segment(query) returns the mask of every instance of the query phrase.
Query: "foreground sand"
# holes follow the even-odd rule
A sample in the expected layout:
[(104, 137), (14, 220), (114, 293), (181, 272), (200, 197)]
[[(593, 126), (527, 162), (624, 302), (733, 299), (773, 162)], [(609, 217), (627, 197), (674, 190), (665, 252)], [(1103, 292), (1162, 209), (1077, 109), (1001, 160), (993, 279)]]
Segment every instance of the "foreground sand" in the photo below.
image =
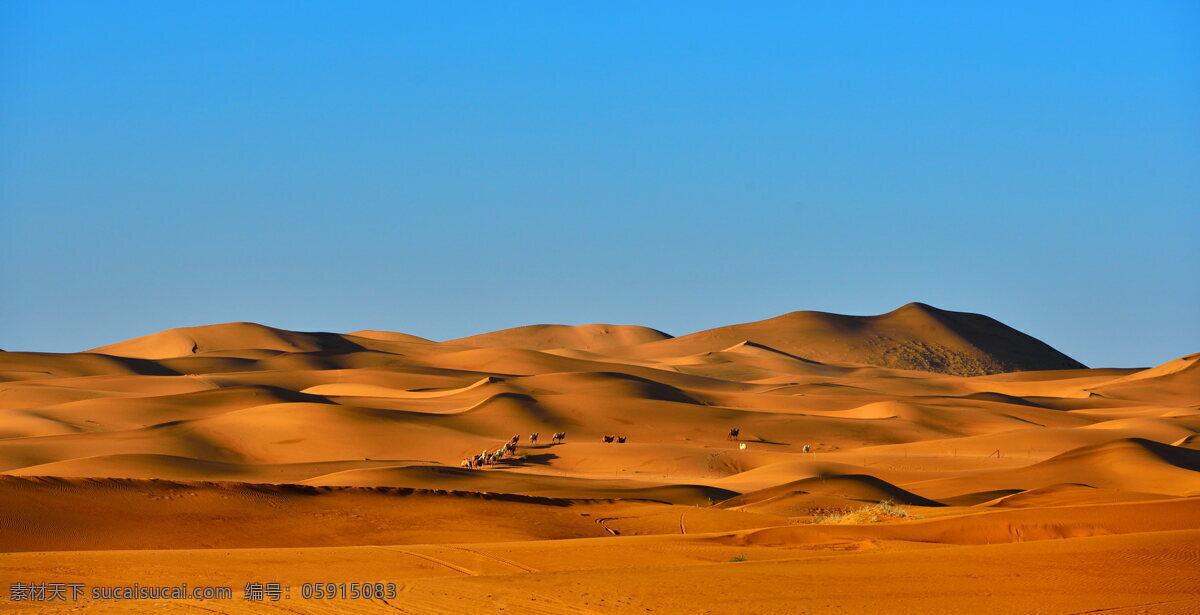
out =
[[(674, 338), (641, 326), (530, 327), (439, 343), (399, 333), (309, 334), (243, 323), (170, 331), (80, 354), (0, 352), (0, 478), (0, 609), (20, 611), (168, 612), (643, 613), (1197, 613), (1200, 605), (1200, 354), (1148, 369), (1000, 370), (1078, 364), (1047, 346), (995, 323), (914, 305), (877, 318), (802, 314)], [(23, 602), (9, 599), (9, 585), (20, 582), (223, 585), (235, 588), (230, 600)], [(395, 582), (392, 599), (303, 600), (300, 586), (315, 582)], [(483, 469), (460, 469), (459, 461), (521, 433), (517, 455)], [(818, 514), (848, 512), (886, 500), (901, 505), (908, 516), (820, 521)], [(241, 600), (243, 585), (254, 580), (291, 586), (291, 600), (258, 603)], [(625, 445), (600, 442), (608, 434), (629, 436)], [(547, 442), (554, 431), (567, 431), (565, 443)], [(731, 427), (741, 428), (740, 443), (725, 439)]]

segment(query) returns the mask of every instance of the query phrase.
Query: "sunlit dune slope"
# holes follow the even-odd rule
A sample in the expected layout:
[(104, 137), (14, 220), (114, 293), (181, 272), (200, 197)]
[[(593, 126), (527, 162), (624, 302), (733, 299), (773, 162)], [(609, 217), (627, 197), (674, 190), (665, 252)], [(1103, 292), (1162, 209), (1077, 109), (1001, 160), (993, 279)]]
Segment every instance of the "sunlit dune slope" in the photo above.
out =
[(912, 506), (937, 507), (943, 504), (925, 498), (870, 475), (843, 474), (839, 475), (824, 475), (795, 481), (747, 493), (721, 502), (717, 507), (790, 517), (810, 515), (816, 509), (854, 508), (859, 503), (889, 502)]
[(1126, 376), (1086, 389), (1089, 393), (1103, 397), (1132, 400), (1139, 400), (1187, 405), (1195, 407), (1200, 406), (1200, 352), (1182, 357), (1159, 366)]
[(572, 326), (548, 324), (524, 326), (451, 340), (447, 344), (494, 348), (498, 347), (543, 350), (555, 349), (600, 350), (667, 339), (672, 336), (660, 331), (646, 327), (627, 325), (593, 324)]
[(248, 349), (287, 352), (346, 351), (362, 348), (339, 335), (330, 333), (304, 333), (284, 330), (246, 322), (173, 329), (93, 349), (87, 352), (148, 359), (159, 359), (205, 353)]

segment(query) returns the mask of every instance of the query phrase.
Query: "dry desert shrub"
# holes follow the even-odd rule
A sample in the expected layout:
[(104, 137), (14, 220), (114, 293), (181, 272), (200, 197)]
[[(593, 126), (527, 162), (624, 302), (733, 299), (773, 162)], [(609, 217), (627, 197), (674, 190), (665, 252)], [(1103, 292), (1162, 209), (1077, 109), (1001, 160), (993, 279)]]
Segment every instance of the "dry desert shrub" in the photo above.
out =
[(920, 519), (920, 516), (909, 513), (906, 508), (886, 500), (875, 504), (855, 509), (833, 508), (827, 509), (821, 508), (812, 510), (814, 524), (863, 524), (902, 519)]

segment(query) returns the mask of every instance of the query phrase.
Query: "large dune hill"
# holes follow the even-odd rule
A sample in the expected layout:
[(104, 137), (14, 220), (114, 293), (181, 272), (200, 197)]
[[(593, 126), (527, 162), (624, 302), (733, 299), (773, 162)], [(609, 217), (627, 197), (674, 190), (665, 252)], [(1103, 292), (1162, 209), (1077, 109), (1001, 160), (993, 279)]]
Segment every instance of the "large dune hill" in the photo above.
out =
[(587, 350), (599, 350), (668, 339), (670, 335), (647, 327), (626, 325), (590, 324), (586, 325), (532, 325), (513, 328), (451, 340), (447, 344), (492, 348), (521, 348), (537, 350), (564, 349)]
[(1025, 370), (1077, 369), (1085, 366), (1046, 344), (989, 317), (978, 314), (943, 310), (919, 303), (910, 303), (891, 312), (876, 316), (854, 316), (808, 311), (794, 312), (766, 320), (718, 328), (633, 347), (611, 350), (612, 354), (640, 357), (666, 357), (720, 351), (743, 342), (761, 344), (802, 358), (824, 362), (859, 363), (893, 368), (929, 371), (966, 376)]

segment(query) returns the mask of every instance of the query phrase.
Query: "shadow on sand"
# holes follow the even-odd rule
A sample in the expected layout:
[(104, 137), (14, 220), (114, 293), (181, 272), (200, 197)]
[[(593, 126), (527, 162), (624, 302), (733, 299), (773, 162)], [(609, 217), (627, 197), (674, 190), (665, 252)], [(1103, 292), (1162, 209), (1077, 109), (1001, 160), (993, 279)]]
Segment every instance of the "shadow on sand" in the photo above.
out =
[(558, 458), (558, 455), (551, 453), (543, 453), (539, 454), (523, 454), (525, 455), (500, 460), (492, 467), (526, 467), (536, 465), (547, 465), (553, 460)]

